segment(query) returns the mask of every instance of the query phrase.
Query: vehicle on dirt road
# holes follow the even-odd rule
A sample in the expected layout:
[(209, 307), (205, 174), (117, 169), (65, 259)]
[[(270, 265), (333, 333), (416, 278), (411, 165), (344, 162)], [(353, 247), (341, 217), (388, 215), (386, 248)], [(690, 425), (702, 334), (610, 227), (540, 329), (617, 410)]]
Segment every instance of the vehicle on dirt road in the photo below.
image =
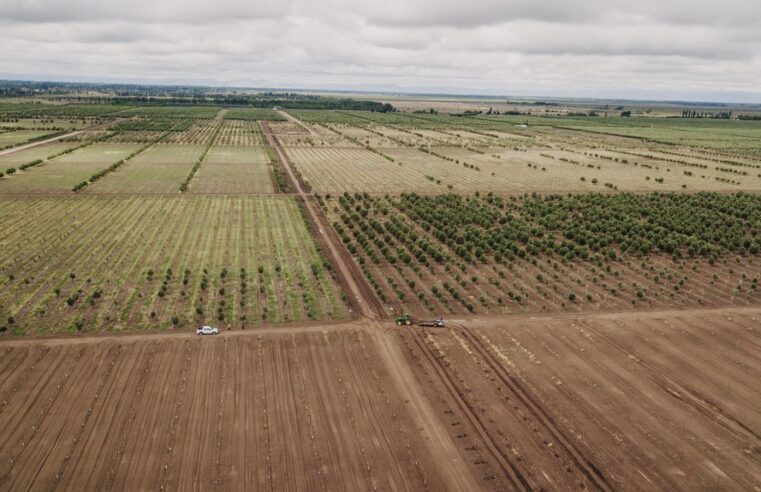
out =
[(204, 326), (197, 329), (197, 335), (216, 335), (219, 333), (219, 329), (215, 327), (208, 326)]
[(414, 321), (411, 315), (405, 312), (404, 314), (396, 317), (395, 320), (396, 325), (399, 326), (405, 325), (408, 326), (414, 324), (424, 327), (444, 327), (445, 323), (443, 317), (433, 320), (422, 320)]

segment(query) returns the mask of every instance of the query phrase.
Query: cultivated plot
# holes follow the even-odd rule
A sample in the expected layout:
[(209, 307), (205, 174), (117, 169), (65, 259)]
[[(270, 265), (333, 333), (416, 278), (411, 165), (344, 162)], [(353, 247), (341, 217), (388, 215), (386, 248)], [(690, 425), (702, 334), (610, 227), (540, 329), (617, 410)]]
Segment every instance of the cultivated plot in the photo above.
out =
[(296, 200), (288, 197), (74, 197), (0, 199), (4, 232), (0, 242), (0, 326), (13, 333), (33, 333), (186, 327), (207, 323), (236, 328), (269, 322), (343, 318), (347, 313), (341, 296), (308, 230)]
[(20, 165), (40, 159), (44, 160), (48, 157), (78, 145), (76, 142), (70, 142), (58, 141), (12, 152), (4, 155), (0, 155), (0, 171), (4, 171), (10, 167), (17, 167)]
[(427, 188), (430, 184), (424, 174), (407, 166), (402, 166), (366, 149), (355, 147), (335, 148), (313, 147), (290, 147), (285, 149), (291, 160), (314, 191), (322, 193), (339, 193), (349, 190), (354, 191), (371, 190), (378, 193), (393, 193)]
[(0, 149), (14, 146), (42, 137), (51, 133), (49, 130), (14, 130), (10, 131), (0, 132)]
[(155, 193), (162, 194), (177, 193), (181, 183), (203, 151), (203, 147), (199, 145), (155, 144), (97, 182), (87, 187), (87, 193)]
[(753, 237), (753, 220), (739, 218), (732, 213), (717, 215), (709, 211), (716, 206), (752, 214), (759, 202), (751, 195), (659, 196), (641, 195), (577, 195), (567, 198), (524, 197), (507, 200), (492, 196), (480, 197), (403, 195), (400, 199), (348, 193), (335, 198), (317, 197), (326, 214), (390, 315), (404, 311), (425, 316), (462, 313), (503, 314), (668, 308), (686, 309), (711, 306), (754, 305), (761, 299), (758, 285), (761, 269), (758, 240)]
[[(119, 144), (97, 143), (63, 155), (10, 177), (0, 180), (0, 193), (26, 194), (45, 193), (70, 193), (74, 186), (132, 153), (141, 147), (137, 144)], [(72, 148), (76, 144), (69, 144)]]
[(400, 335), (427, 396), (435, 404), (475, 474), (494, 488), (637, 490), (755, 490), (761, 483), (757, 454), (761, 447), (758, 379), (761, 373), (756, 351), (761, 341), (757, 319), (759, 310), (573, 317), (472, 323), (467, 328), (454, 323), (444, 330), (400, 330)]
[(397, 392), (372, 338), (360, 330), (334, 331), (320, 331), (238, 336), (209, 339), (136, 337), (77, 344), (0, 345), (0, 364), (5, 376), (0, 383), (1, 407), (0, 488), (14, 490), (34, 488), (157, 490), (161, 489), (290, 490), (441, 490), (445, 487), (436, 462), (418, 433), (407, 404)]
[(212, 146), (198, 171), (192, 180), (187, 193), (226, 193), (230, 194), (247, 193), (275, 193), (269, 168), (270, 168), (269, 160), (263, 148), (258, 146)]

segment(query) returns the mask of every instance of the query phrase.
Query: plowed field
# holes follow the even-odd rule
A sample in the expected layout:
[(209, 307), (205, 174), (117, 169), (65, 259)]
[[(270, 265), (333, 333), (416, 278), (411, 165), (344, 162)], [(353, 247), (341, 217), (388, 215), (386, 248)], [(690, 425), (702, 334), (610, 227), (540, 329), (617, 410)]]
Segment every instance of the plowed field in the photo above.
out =
[(759, 408), (761, 365), (757, 352), (761, 342), (757, 310), (715, 311), (685, 313), (668, 312), (631, 315), (599, 315), (559, 318), (528, 318), (518, 321), (495, 320), (470, 323), (451, 323), (445, 330), (400, 330), (400, 335), (428, 398), (434, 402), (468, 463), (474, 464), (474, 474), (493, 489), (554, 490), (758, 490), (761, 485), (761, 412)]
[(403, 399), (394, 388), (386, 366), (368, 334), (361, 329), (324, 329), (275, 334), (210, 337), (125, 337), (0, 345), (0, 363), (4, 376), (0, 383), (0, 490), (50, 490), (56, 488), (76, 490), (213, 490), (442, 490), (444, 484), (417, 431)]

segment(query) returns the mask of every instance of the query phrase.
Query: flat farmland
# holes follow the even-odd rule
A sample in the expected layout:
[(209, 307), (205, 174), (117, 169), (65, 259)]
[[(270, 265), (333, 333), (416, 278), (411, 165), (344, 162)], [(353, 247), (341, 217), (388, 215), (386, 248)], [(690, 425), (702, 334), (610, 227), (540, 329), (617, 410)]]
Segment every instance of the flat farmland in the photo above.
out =
[(149, 193), (165, 194), (177, 192), (181, 183), (203, 151), (203, 146), (197, 145), (155, 144), (100, 180), (87, 187), (86, 192), (91, 193)]
[(0, 325), (13, 334), (32, 333), (158, 329), (185, 327), (211, 322), (223, 328), (249, 326), (269, 322), (343, 318), (348, 315), (339, 290), (306, 225), (296, 200), (289, 197), (209, 197), (205, 196), (143, 197), (76, 197), (0, 198), (4, 233), (0, 241)]
[(314, 191), (322, 193), (339, 193), (349, 190), (353, 191), (368, 190), (379, 193), (395, 193), (401, 191), (410, 191), (430, 186), (423, 173), (408, 166), (400, 166), (368, 150), (357, 147), (330, 148), (326, 147), (287, 147), (286, 151), (294, 164)]
[(444, 330), (402, 329), (398, 332), (426, 396), (435, 404), (454, 441), (487, 489), (570, 490), (757, 490), (761, 485), (761, 468), (759, 464), (761, 411), (757, 403), (761, 397), (757, 382), (761, 374), (757, 348), (761, 346), (760, 311), (756, 308), (748, 310), (729, 310), (580, 316), (560, 318), (500, 319), (468, 322), (467, 327), (454, 321)]
[(119, 144), (97, 143), (47, 161), (42, 165), (36, 166), (0, 181), (0, 193), (27, 194), (55, 193), (60, 194), (70, 193), (73, 186), (122, 159), (141, 147), (137, 144)]
[(263, 143), (260, 129), (256, 122), (250, 121), (225, 120), (214, 142), (217, 145), (222, 145), (235, 146), (242, 145), (247, 146), (260, 145)]
[[(279, 136), (305, 177), (312, 174), (315, 189), (333, 193), (341, 191), (379, 193), (389, 193), (388, 182), (393, 182), (397, 192), (414, 191), (432, 194), (450, 191), (466, 193), (492, 191), (496, 193), (616, 191), (761, 191), (761, 160), (744, 143), (756, 134), (758, 125), (751, 123), (735, 131), (722, 128), (722, 134), (732, 138), (733, 145), (710, 147), (697, 137), (708, 138), (711, 130), (692, 127), (667, 127), (661, 122), (652, 129), (613, 122), (591, 126), (576, 119), (550, 118), (533, 118), (536, 125), (520, 130), (503, 118), (452, 118), (423, 115), (386, 115), (345, 112), (320, 119), (316, 113), (296, 112), (309, 115), (314, 135), (282, 131)], [(316, 171), (313, 167), (324, 167), (323, 155), (327, 152), (309, 154), (307, 148), (334, 149), (356, 145), (399, 167), (376, 167), (370, 170), (356, 164), (349, 175), (323, 176), (332, 169)], [(631, 133), (632, 128), (656, 134), (662, 131), (664, 140)], [(668, 135), (681, 132), (691, 137), (683, 140), (668, 139)], [(422, 176), (430, 185), (423, 188), (418, 181)]]
[(17, 167), (20, 165), (40, 159), (44, 160), (48, 157), (70, 148), (76, 147), (77, 143), (58, 141), (12, 152), (4, 155), (0, 155), (0, 171), (4, 171), (10, 167)]
[[(390, 316), (405, 311), (421, 316), (471, 313), (508, 315), (549, 312), (622, 311), (641, 309), (690, 309), (712, 306), (751, 306), (761, 301), (758, 283), (761, 272), (761, 246), (753, 234), (755, 210), (760, 205), (756, 195), (652, 196), (626, 195), (578, 195), (503, 199), (495, 196), (481, 197), (402, 195), (400, 199), (358, 194), (317, 199)], [(713, 206), (721, 204), (727, 215), (711, 212)]]
[(1, 401), (0, 489), (15, 490), (64, 488), (74, 490), (187, 490), (192, 489), (257, 490), (444, 490), (439, 464), (416, 428), (409, 406), (394, 388), (394, 381), (371, 335), (359, 329), (329, 329), (258, 334), (252, 332), (201, 340), (196, 337), (130, 337), (8, 345), (0, 343), (0, 362), (4, 375), (0, 384)]
[(36, 138), (42, 137), (53, 132), (46, 130), (12, 130), (8, 131), (0, 132), (0, 149), (11, 147), (24, 143)]
[(65, 119), (26, 119), (24, 118), (5, 121), (0, 116), (0, 130), (9, 129), (28, 129), (53, 131), (62, 130), (76, 130), (90, 125), (91, 123), (85, 120)]
[(263, 148), (259, 146), (224, 146), (216, 145), (211, 147), (202, 164), (192, 181), (188, 189), (188, 193), (226, 193), (230, 194), (247, 193), (269, 194), (274, 192), (271, 175), (269, 169), (269, 160)]

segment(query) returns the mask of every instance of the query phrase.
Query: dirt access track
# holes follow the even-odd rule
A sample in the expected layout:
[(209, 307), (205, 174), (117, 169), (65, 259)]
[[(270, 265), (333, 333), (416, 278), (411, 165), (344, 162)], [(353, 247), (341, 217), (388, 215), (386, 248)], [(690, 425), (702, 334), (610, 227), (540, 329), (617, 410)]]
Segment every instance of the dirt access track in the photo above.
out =
[[(350, 294), (349, 303), (356, 310), (356, 314), (366, 318), (384, 317), (384, 310), (382, 304), (378, 301), (369, 285), (349, 253), (343, 245), (312, 196), (306, 193), (303, 184), (294, 171), (291, 163), (283, 149), (277, 137), (272, 131), (267, 122), (259, 122), (268, 144), (275, 150), (277, 157), (289, 178), (299, 198), (303, 203), (307, 218), (313, 230), (315, 238), (321, 247), (329, 256), (332, 265), (337, 271), (337, 279), (342, 288)], [(303, 124), (288, 114), (288, 118), (303, 126)]]
[(98, 489), (347, 490), (758, 490), (761, 485), (761, 357), (760, 308), (504, 320), (478, 319), (441, 329), (399, 328), (367, 321), (228, 332), (214, 338), (189, 334), (0, 340), (0, 490)]

